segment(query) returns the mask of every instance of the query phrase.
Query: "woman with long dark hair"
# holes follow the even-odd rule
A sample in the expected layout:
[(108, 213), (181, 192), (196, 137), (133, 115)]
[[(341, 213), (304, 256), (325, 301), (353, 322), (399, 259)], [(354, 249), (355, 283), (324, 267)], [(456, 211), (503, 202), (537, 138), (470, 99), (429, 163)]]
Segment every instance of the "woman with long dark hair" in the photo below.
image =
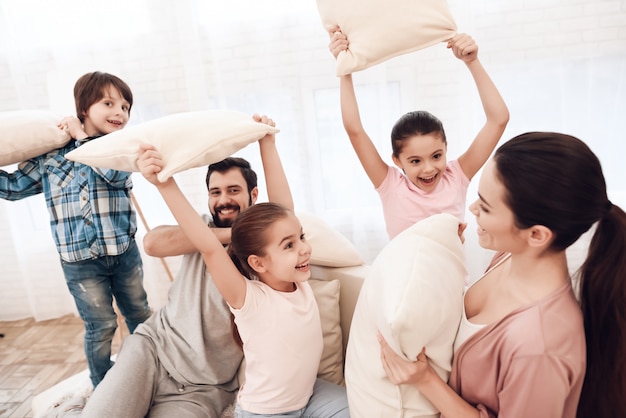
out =
[[(467, 289), (464, 298), (464, 313), (457, 337), (452, 374), (447, 385), (428, 364), (427, 354), (423, 351), (414, 362), (403, 361), (380, 336), (381, 358), (387, 374), (394, 383), (414, 384), (447, 417), (601, 417), (626, 416), (626, 213), (609, 201), (600, 161), (584, 142), (572, 136), (548, 132), (530, 132), (518, 136), (500, 146), (486, 166), (479, 182), (479, 199), (469, 207), (476, 217), (480, 246), (499, 251), (487, 272)], [(587, 257), (581, 268), (579, 302), (575, 296), (567, 267), (566, 249), (595, 224), (596, 226)]]

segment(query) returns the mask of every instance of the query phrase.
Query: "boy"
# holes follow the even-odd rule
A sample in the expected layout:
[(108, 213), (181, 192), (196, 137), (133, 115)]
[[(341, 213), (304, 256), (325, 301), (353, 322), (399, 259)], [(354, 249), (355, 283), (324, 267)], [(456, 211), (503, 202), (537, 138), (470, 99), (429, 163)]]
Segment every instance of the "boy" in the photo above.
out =
[(131, 204), (131, 173), (90, 167), (64, 158), (67, 153), (93, 138), (119, 130), (127, 124), (133, 100), (132, 92), (127, 84), (116, 76), (101, 72), (91, 72), (79, 78), (74, 88), (77, 117), (65, 117), (59, 124), (59, 129), (67, 129), (73, 139), (65, 146), (19, 164), (16, 172), (10, 173), (0, 170), (0, 199), (17, 200), (44, 192), (50, 216), (50, 225), (68, 287), (73, 296), (79, 313), (85, 324), (85, 349), (92, 385), (97, 386), (111, 366), (111, 343), (117, 326), (116, 315), (112, 303), (114, 297), (131, 333), (137, 325), (147, 319), (151, 314), (143, 284), (142, 260), (134, 238), (136, 231), (136, 216)]

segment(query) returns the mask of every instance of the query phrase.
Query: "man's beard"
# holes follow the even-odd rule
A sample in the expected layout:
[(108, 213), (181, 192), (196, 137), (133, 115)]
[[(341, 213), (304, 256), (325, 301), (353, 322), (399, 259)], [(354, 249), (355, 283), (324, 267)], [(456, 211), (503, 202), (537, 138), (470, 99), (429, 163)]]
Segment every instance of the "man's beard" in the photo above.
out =
[(223, 206), (215, 208), (215, 214), (213, 214), (213, 222), (217, 228), (224, 228), (231, 227), (233, 222), (235, 218), (230, 218), (222, 219), (219, 214), (222, 209), (229, 209), (233, 210), (237, 212), (237, 215), (240, 211), (240, 207), (233, 205), (227, 205)]
[[(216, 227), (220, 228), (224, 228), (231, 227), (236, 217), (229, 219), (221, 219), (219, 216), (220, 211), (223, 209), (231, 209), (236, 211), (238, 216), (241, 211), (240, 206), (236, 205), (224, 205), (215, 208), (215, 213), (212, 213), (213, 223)], [(251, 195), (248, 203), (248, 207), (253, 205), (253, 204)]]

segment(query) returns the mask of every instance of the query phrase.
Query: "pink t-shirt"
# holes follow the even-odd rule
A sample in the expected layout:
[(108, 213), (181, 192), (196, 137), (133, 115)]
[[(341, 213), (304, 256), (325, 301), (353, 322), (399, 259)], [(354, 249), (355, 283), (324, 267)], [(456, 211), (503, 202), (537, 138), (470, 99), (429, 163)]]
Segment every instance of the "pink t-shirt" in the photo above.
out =
[(433, 191), (428, 193), (418, 188), (397, 168), (393, 166), (389, 166), (387, 175), (377, 190), (381, 200), (387, 230), (390, 240), (415, 223), (432, 215), (442, 213), (449, 213), (464, 221), (465, 214), (467, 190), (470, 182), (456, 159), (449, 162), (439, 183)]
[(247, 291), (244, 305), (239, 309), (231, 308), (243, 345), (246, 364), (245, 381), (238, 394), (238, 402), (243, 410), (258, 414), (275, 414), (296, 410), (306, 406), (312, 394), (323, 349), (323, 335), (318, 307), (309, 282), (297, 283), (297, 289), (293, 292), (282, 292), (276, 291), (260, 281), (247, 280)]
[(455, 353), (449, 384), (464, 400), (479, 409), (481, 418), (516, 417), (550, 418), (554, 417), (575, 418), (585, 373), (586, 353), (584, 330), (581, 312), (569, 282), (559, 289), (539, 301), (513, 311), (498, 321), (487, 325), (466, 340)]

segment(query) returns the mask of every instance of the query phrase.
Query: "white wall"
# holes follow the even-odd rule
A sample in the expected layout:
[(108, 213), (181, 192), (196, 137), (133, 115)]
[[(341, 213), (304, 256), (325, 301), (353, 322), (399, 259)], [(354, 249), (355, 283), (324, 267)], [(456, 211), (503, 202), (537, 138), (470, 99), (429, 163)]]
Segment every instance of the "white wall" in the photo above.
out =
[[(384, 243), (385, 233), (378, 201), (341, 130), (334, 62), (327, 49), (328, 40), (312, 0), (306, 3), (275, 0), (282, 8), (270, 7), (264, 2), (169, 1), (108, 2), (92, 15), (100, 18), (75, 22), (63, 20), (70, 7), (84, 4), (76, 1), (50, 2), (0, 0), (0, 111), (42, 108), (73, 115), (72, 85), (82, 73), (97, 70), (113, 72), (128, 82), (136, 96), (130, 123), (138, 123), (175, 112), (218, 107), (270, 114), (281, 127), (279, 146), (291, 184), (298, 208), (319, 214), (347, 235), (370, 262)], [(479, 55), (511, 108), (511, 121), (504, 138), (529, 130), (561, 130), (589, 141), (602, 160), (611, 190), (626, 190), (626, 178), (621, 162), (625, 149), (622, 123), (626, 110), (626, 0), (452, 0), (450, 4), (460, 31), (468, 32), (479, 42)], [(481, 106), (468, 73), (443, 45), (395, 59), (354, 76), (358, 93), (368, 94), (368, 86), (397, 82), (399, 99), (386, 107), (377, 101), (361, 102), (366, 129), (378, 139), (382, 155), (390, 155), (388, 139), (390, 126), (401, 113), (423, 107), (442, 118), (449, 140), (449, 154), (456, 157), (467, 145), (483, 122)], [(34, 308), (39, 319), (56, 316), (69, 297), (64, 288), (24, 287), (44, 277), (64, 282), (49, 230), (43, 200), (33, 197), (21, 202), (0, 201), (0, 320), (29, 316)], [(171, 219), (152, 189), (135, 176), (135, 192), (151, 227)], [(196, 169), (177, 177), (197, 210), (206, 209), (204, 170)], [(168, 282), (160, 261), (145, 256), (148, 287), (162, 288)], [(240, 153), (261, 170), (256, 148), (250, 147)], [(470, 257), (470, 269), (476, 273), (483, 267), (484, 257)], [(380, 220), (355, 229), (351, 227), (356, 221), (373, 217)], [(102, 40), (90, 39), (101, 24), (107, 36)], [(57, 22), (53, 31), (42, 25)], [(470, 189), (469, 202), (475, 197), (475, 189)], [(18, 10), (16, 4), (26, 5), (26, 10)], [(171, 260), (174, 272), (178, 260)]]

